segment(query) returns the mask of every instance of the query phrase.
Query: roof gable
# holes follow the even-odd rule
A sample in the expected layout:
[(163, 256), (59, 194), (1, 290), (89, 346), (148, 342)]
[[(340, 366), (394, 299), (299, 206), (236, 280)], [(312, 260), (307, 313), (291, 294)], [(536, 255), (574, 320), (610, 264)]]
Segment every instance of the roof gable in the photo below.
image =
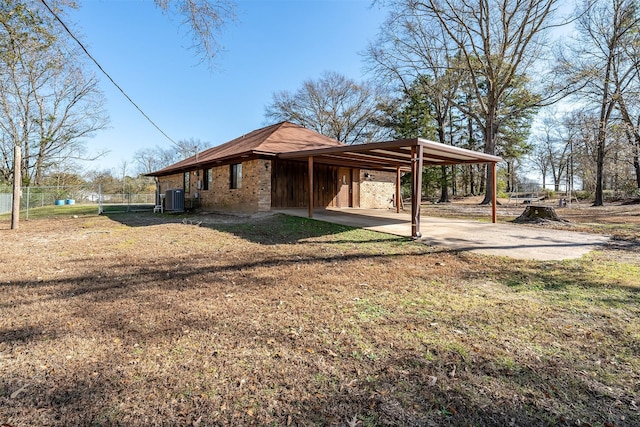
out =
[(338, 141), (292, 123), (288, 122), (283, 122), (258, 129), (220, 145), (209, 149), (148, 175), (155, 176), (166, 175), (178, 171), (191, 169), (200, 165), (225, 161), (249, 155), (276, 155), (280, 153), (308, 150), (331, 147), (340, 147), (346, 145)]

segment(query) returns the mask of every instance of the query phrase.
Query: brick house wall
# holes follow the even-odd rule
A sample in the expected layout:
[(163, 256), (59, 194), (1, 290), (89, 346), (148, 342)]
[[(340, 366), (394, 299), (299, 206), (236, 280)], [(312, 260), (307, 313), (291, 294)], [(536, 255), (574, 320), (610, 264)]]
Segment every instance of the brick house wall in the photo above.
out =
[[(253, 159), (242, 162), (242, 179), (240, 188), (230, 189), (231, 164), (212, 167), (211, 180), (206, 190), (204, 181), (207, 175), (205, 169), (189, 172), (189, 188), (185, 190), (185, 198), (199, 198), (201, 209), (216, 211), (254, 212), (263, 211), (269, 211), (271, 207), (272, 170), (273, 166), (271, 160), (263, 159)], [(360, 169), (354, 177), (354, 206), (367, 209), (384, 209), (393, 207), (393, 199), (395, 192), (395, 173), (391, 172)], [(170, 189), (184, 189), (184, 173), (159, 177), (160, 188), (161, 194)]]
[(195, 198), (197, 193), (201, 208), (222, 211), (242, 211), (246, 212), (267, 211), (271, 209), (271, 161), (263, 159), (255, 159), (242, 162), (242, 178), (239, 188), (231, 189), (231, 165), (227, 164), (210, 168), (212, 172), (210, 181), (207, 190), (204, 181), (207, 175), (205, 169), (189, 172), (189, 189), (184, 188), (184, 173), (182, 173), (159, 177), (160, 188), (161, 194), (170, 189), (185, 189), (185, 198)]

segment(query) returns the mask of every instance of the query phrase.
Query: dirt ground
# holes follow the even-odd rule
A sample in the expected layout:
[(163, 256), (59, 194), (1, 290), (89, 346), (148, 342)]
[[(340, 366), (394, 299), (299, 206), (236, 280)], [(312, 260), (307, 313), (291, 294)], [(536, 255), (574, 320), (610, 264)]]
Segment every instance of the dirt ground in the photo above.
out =
[[(140, 214), (62, 216), (21, 222), (21, 229), (10, 232), (7, 221), (1, 222), (0, 309), (0, 426), (57, 425), (234, 425), (437, 426), (442, 425), (549, 426), (640, 426), (640, 252), (639, 248), (640, 205), (619, 205), (602, 208), (564, 208), (557, 212), (577, 229), (613, 234), (616, 238), (610, 247), (580, 260), (561, 262), (534, 262), (440, 250), (397, 237), (280, 215), (233, 216), (214, 214), (181, 216)], [(473, 216), (484, 212), (476, 204), (426, 205), (423, 215)]]

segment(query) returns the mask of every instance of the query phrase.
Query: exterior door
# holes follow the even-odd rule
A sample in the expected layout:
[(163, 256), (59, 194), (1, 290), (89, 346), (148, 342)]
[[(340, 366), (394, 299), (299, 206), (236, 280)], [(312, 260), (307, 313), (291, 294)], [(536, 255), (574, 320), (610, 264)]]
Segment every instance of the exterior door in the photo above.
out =
[(352, 172), (350, 168), (342, 168), (342, 167), (338, 169), (338, 196), (337, 194), (338, 207), (342, 208), (351, 207), (352, 205), (351, 199), (352, 183)]

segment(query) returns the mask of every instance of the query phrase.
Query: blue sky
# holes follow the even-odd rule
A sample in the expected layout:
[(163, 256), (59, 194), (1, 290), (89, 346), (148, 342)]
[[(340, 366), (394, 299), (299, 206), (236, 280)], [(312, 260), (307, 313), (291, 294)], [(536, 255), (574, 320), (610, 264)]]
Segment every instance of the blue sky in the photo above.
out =
[[(238, 20), (226, 28), (221, 39), (226, 51), (216, 60), (217, 68), (213, 71), (200, 62), (194, 51), (188, 49), (190, 42), (177, 20), (162, 14), (150, 0), (83, 0), (79, 10), (71, 13), (67, 18), (73, 21), (81, 38), (90, 52), (111, 76), (158, 126), (174, 140), (196, 138), (217, 145), (265, 125), (264, 107), (271, 102), (273, 93), (282, 90), (296, 91), (306, 79), (318, 79), (324, 71), (336, 71), (358, 81), (366, 79), (362, 54), (369, 42), (374, 40), (386, 14), (366, 0), (237, 0)], [(91, 63), (92, 70), (100, 80), (111, 122), (109, 127), (86, 141), (90, 153), (109, 149), (109, 155), (86, 165), (87, 170), (119, 169), (126, 160), (131, 175), (134, 171), (135, 151), (156, 146), (170, 147), (171, 143), (142, 116)]]

